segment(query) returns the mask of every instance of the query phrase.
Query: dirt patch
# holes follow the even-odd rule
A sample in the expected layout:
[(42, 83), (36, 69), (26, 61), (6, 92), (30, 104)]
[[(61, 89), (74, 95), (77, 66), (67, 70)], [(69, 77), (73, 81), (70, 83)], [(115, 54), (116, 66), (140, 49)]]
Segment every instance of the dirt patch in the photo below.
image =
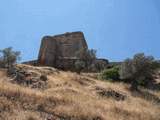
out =
[(5, 69), (0, 68), (0, 78), (2, 78), (6, 77), (7, 70)]
[(77, 82), (81, 85), (85, 86), (89, 86), (91, 84), (95, 84), (96, 82), (87, 78), (83, 77), (78, 77), (74, 80)]

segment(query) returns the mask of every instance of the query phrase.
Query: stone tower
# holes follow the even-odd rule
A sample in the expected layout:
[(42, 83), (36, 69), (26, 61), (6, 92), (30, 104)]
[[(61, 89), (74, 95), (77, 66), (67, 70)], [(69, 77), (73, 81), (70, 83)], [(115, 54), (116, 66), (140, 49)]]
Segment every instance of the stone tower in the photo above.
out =
[(76, 57), (76, 52), (83, 48), (88, 48), (86, 41), (82, 32), (73, 32), (71, 33), (67, 33), (59, 35), (53, 36), (45, 36), (42, 40), (40, 49), (38, 59), (38, 64), (42, 65), (51, 66), (64, 69), (70, 69), (74, 64), (75, 60), (79, 59), (77, 58)]

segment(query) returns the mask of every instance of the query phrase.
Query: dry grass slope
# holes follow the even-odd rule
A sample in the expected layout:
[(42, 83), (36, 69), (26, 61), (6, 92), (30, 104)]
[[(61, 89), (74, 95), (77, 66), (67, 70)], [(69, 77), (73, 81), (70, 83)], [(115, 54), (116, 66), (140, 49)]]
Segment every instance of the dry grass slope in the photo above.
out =
[[(141, 89), (149, 94), (148, 95), (156, 96), (157, 99), (153, 97), (150, 99), (146, 96), (137, 95), (132, 93), (127, 89), (128, 85), (120, 83), (109, 83), (94, 79), (94, 78), (84, 74), (80, 76), (75, 73), (70, 72), (56, 71), (52, 69), (40, 67), (41, 68), (24, 65), (19, 65), (22, 67), (36, 72), (43, 73), (47, 71), (48, 75), (47, 88), (45, 89), (33, 89), (16, 84), (11, 83), (4, 70), (0, 70), (0, 120), (44, 120), (48, 117), (52, 118), (52, 120), (114, 120), (160, 120), (160, 102), (156, 100), (160, 98), (160, 92), (156, 91), (147, 90)], [(120, 94), (125, 96), (125, 100), (117, 100), (112, 94), (107, 96), (99, 94), (99, 91), (103, 91), (103, 92), (108, 94), (107, 91), (113, 91)]]

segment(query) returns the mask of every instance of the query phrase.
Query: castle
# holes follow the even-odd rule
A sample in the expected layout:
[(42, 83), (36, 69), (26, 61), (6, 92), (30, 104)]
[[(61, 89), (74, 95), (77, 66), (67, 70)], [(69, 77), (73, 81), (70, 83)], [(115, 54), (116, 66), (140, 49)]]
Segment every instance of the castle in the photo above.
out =
[(38, 59), (38, 63), (41, 65), (52, 66), (58, 68), (64, 69), (68, 69), (74, 67), (74, 62), (78, 59), (76, 56), (76, 52), (83, 48), (88, 48), (86, 41), (82, 32), (73, 32), (71, 33), (67, 33), (59, 35), (53, 36), (45, 36), (42, 40), (40, 49)]
[[(78, 60), (80, 59), (76, 57), (76, 55), (77, 51), (82, 50), (80, 49), (87, 48), (88, 50), (88, 46), (83, 33), (81, 32), (71, 32), (73, 33), (68, 33), (52, 36), (46, 36), (42, 38), (41, 44), (38, 57), (38, 60), (34, 61), (26, 62), (26, 64), (32, 64), (37, 65), (37, 64), (41, 66), (49, 66), (65, 70), (74, 70), (74, 63)], [(104, 63), (108, 64), (108, 61), (104, 59), (97, 59), (97, 61), (100, 61)]]

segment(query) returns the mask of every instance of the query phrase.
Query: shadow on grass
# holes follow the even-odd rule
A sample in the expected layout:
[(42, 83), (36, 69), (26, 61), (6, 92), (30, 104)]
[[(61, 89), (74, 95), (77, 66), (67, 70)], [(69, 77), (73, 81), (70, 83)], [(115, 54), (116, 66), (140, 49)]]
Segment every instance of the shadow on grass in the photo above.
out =
[[(147, 83), (144, 85), (138, 85), (140, 86), (150, 90), (156, 91), (160, 91), (160, 83), (158, 83), (154, 80), (149, 80), (148, 83)], [(123, 80), (117, 79), (119, 80), (102, 80), (105, 81), (113, 83), (124, 83), (130, 85), (131, 85), (132, 81), (133, 80)]]
[(148, 101), (152, 101), (160, 105), (160, 98), (152, 93), (148, 91), (144, 90), (139, 90), (137, 91), (133, 91), (131, 92), (132, 96), (137, 97), (144, 99)]

